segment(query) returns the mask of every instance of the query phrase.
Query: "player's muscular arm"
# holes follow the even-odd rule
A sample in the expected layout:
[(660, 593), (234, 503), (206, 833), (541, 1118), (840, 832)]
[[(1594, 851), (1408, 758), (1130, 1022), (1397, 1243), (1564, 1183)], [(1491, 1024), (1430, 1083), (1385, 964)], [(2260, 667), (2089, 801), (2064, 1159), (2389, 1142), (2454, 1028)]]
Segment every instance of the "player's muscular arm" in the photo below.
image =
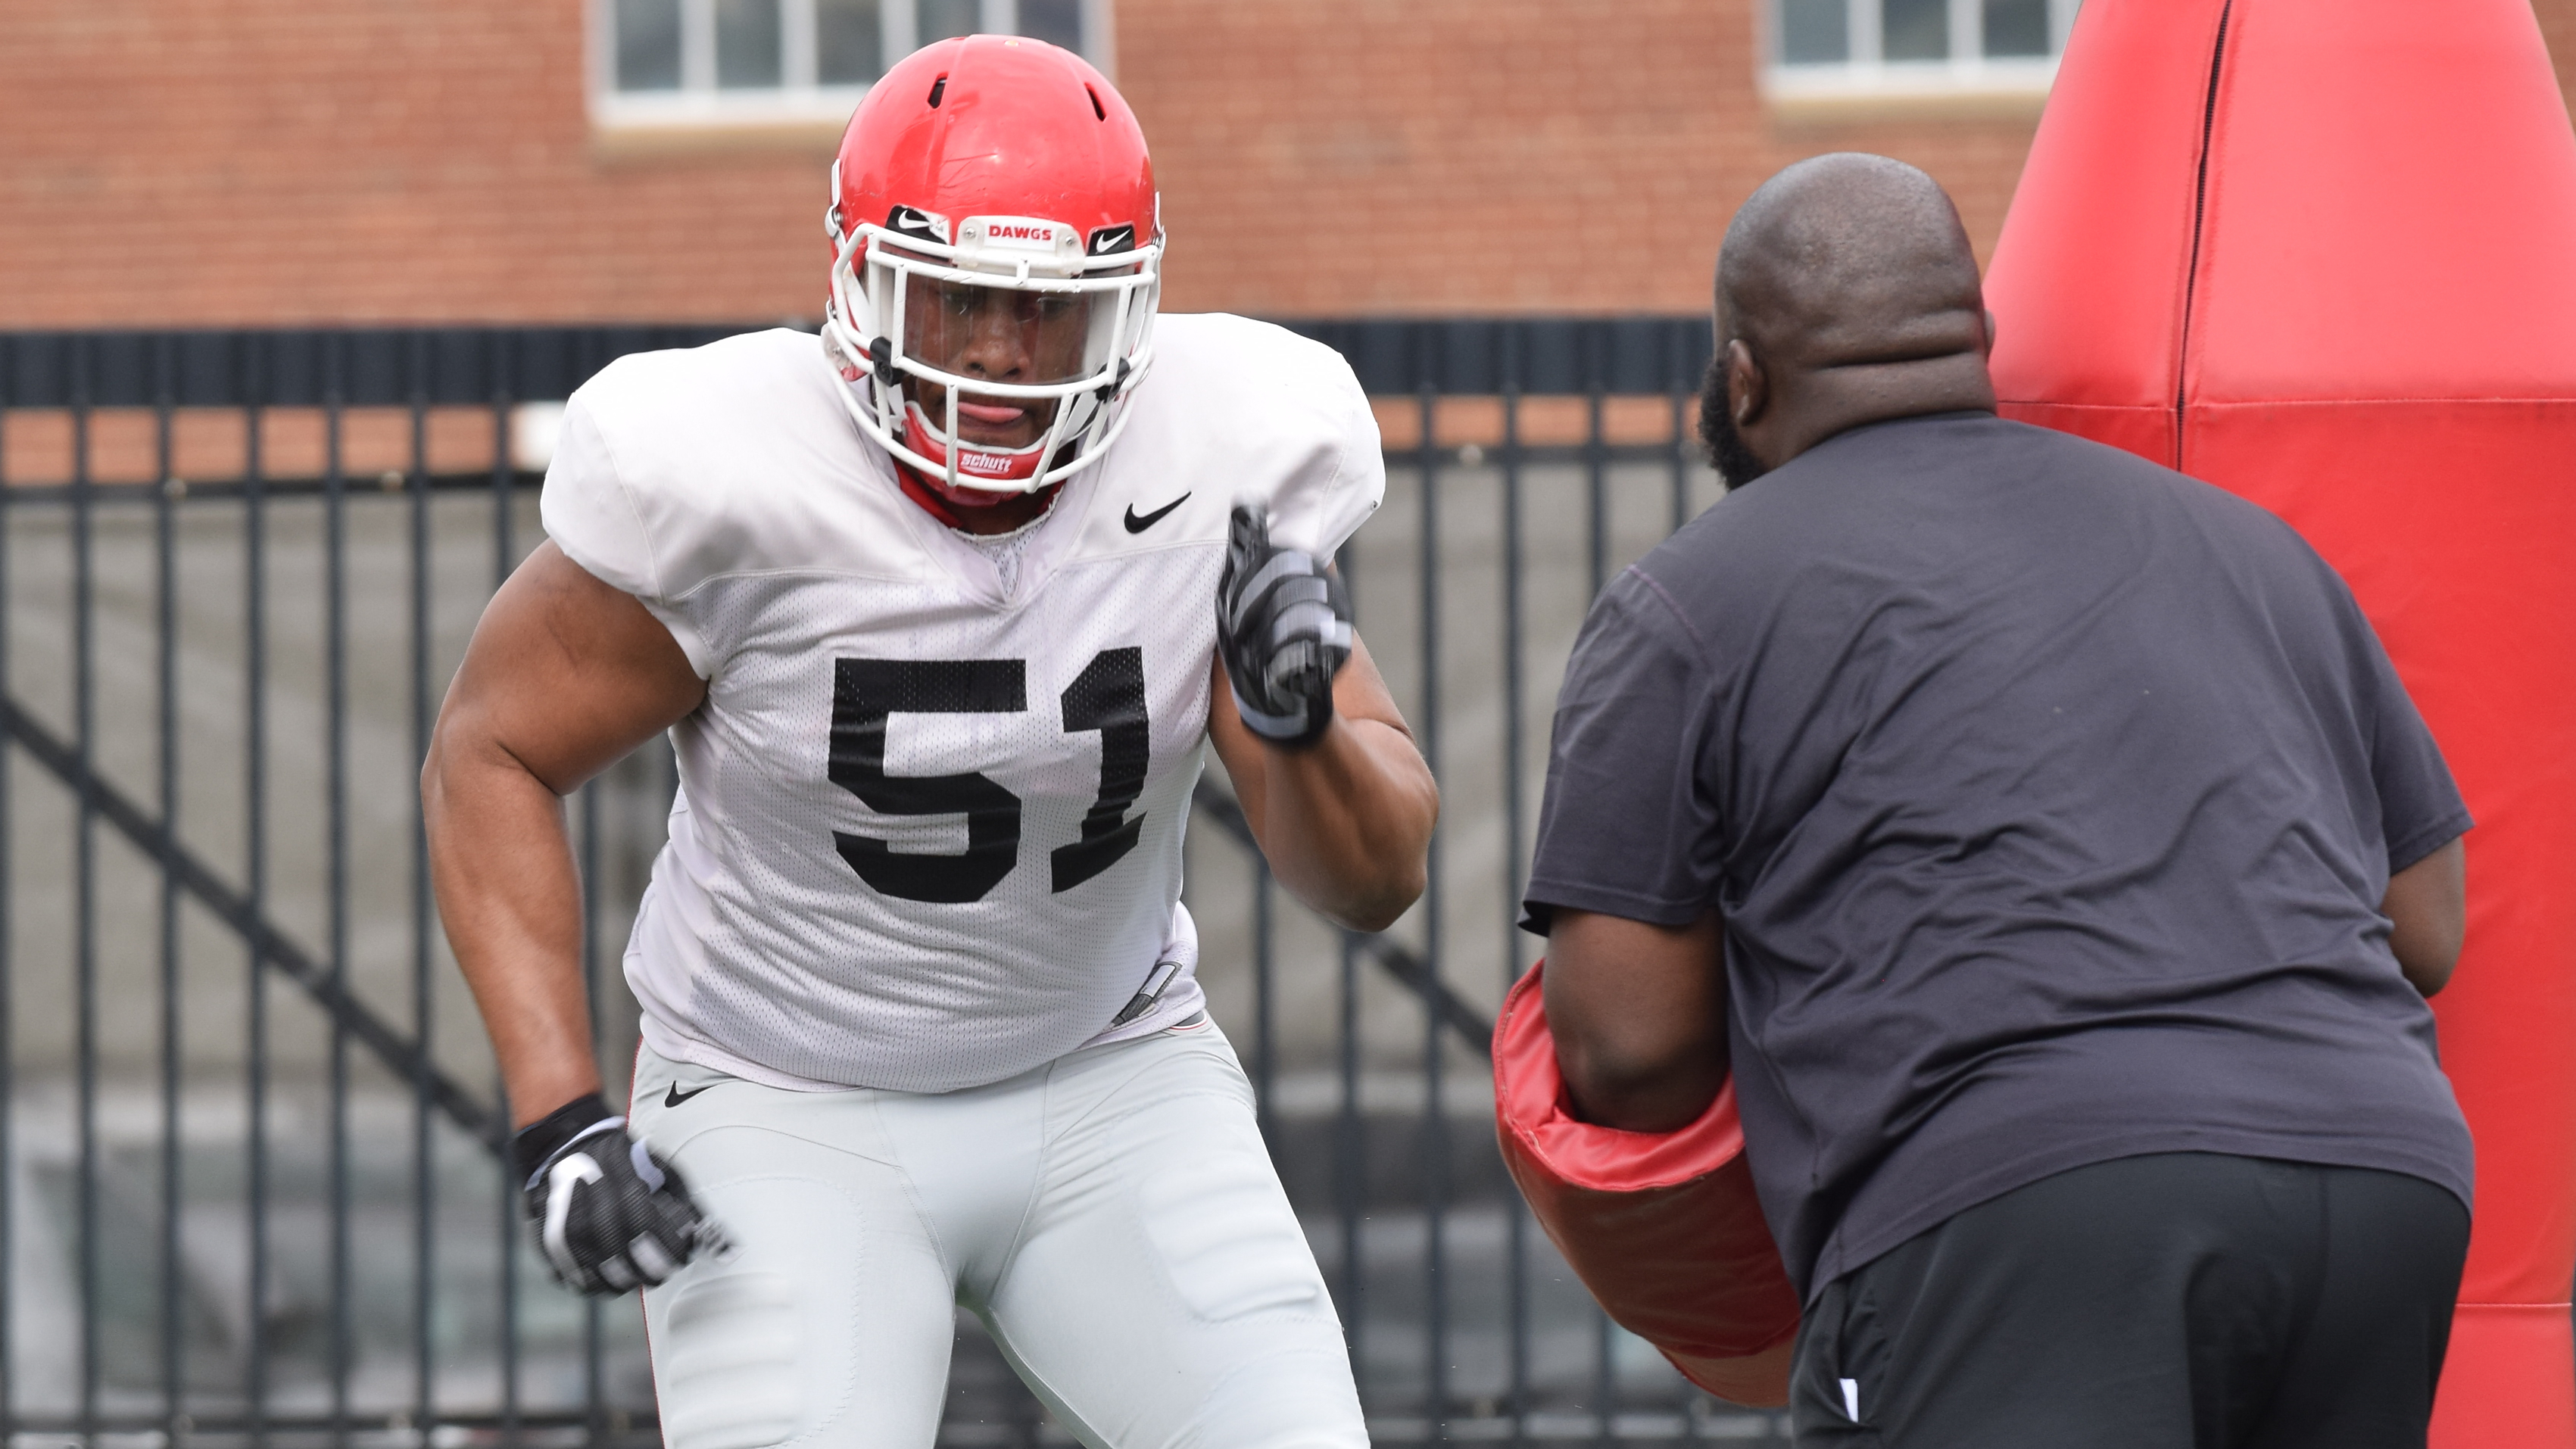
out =
[(579, 962), (581, 886), (569, 847), (561, 797), (697, 707), (706, 690), (670, 633), (634, 598), (592, 577), (548, 541), (505, 582), (482, 617), (440, 712), (421, 780), (433, 884), (447, 934), (488, 1027), (520, 1127), (600, 1086)]
[(1438, 812), (1438, 787), (1364, 645), (1354, 636), (1351, 656), (1332, 682), (1334, 717), (1320, 740), (1308, 747), (1288, 751), (1265, 743), (1244, 726), (1222, 664), (1215, 668), (1209, 733), (1272, 870), (1293, 895), (1340, 925), (1359, 930), (1383, 930), (1417, 899), (1425, 889), (1427, 847)]
[(1671, 1132), (1688, 1125), (1707, 1109), (1729, 1070), (1720, 919), (1712, 911), (1686, 927), (1667, 927), (1609, 915), (1561, 909), (1554, 913), (1542, 983), (1545, 1007), (1562, 1077), (1577, 1118), (1628, 1131)]

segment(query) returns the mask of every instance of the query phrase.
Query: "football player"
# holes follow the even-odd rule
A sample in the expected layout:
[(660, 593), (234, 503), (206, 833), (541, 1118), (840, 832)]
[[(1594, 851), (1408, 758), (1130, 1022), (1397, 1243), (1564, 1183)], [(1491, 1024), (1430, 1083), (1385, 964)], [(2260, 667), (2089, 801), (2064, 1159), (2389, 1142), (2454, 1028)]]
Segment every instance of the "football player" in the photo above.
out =
[[(491, 601), (445, 703), (423, 779), (438, 900), (506, 1075), (533, 1227), (558, 1277), (590, 1293), (642, 1287), (665, 1432), (674, 1449), (931, 1444), (943, 1401), (954, 1303), (976, 1311), (1028, 1386), (1089, 1445), (1362, 1445), (1366, 1436), (1334, 1308), (1255, 1128), (1248, 1084), (1196, 985), (1197, 937), (1179, 898), (1191, 791), (1212, 741), (1279, 880), (1338, 923), (1382, 929), (1421, 893), (1437, 792), (1324, 564), (1383, 497), (1380, 444), (1366, 399), (1336, 353), (1277, 328), (1223, 315), (1156, 317), (1163, 234), (1143, 135), (1115, 89), (1074, 55), (1029, 39), (983, 36), (931, 45), (893, 67), (857, 109), (831, 173), (829, 310), (822, 337), (782, 329), (617, 361), (573, 395), (541, 505), (548, 538)], [(559, 797), (666, 728), (681, 784), (624, 961), (644, 1015), (627, 1116), (603, 1102), (577, 960), (580, 912)]]

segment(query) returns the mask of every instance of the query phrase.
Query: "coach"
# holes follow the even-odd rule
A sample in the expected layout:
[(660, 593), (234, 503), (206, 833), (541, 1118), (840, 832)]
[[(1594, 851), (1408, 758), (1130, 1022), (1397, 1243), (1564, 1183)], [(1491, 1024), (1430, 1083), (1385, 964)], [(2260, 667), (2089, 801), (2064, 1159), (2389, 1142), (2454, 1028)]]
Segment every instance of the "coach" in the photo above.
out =
[(1595, 1124), (1658, 1133), (1692, 1121), (1732, 1067), (1762, 1208), (1806, 1307), (1791, 1391), (1801, 1446), (2375, 1449), (2422, 1445), (2469, 1229), (2470, 1138), (2437, 1062), (2429, 996), (2452, 970), (2462, 929), (2464, 808), (2436, 747), (2343, 583), (2286, 525), (2246, 502), (2120, 451), (1996, 418), (1978, 270), (1953, 208), (1930, 177), (1889, 159), (1840, 154), (1793, 165), (1752, 195), (1725, 235), (1702, 432), (1733, 493), (1612, 582), (1591, 610), (1562, 690), (1528, 911), (1549, 937), (1544, 997), (1573, 1111)]

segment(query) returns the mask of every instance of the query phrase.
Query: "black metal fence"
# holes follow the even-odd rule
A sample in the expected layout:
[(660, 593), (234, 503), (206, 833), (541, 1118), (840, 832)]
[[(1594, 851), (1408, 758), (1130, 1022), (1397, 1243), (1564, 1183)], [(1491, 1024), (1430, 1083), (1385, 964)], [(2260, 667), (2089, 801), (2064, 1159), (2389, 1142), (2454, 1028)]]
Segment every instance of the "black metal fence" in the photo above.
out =
[[(533, 508), (555, 400), (615, 354), (708, 340), (726, 327), (0, 334), (0, 1172), (0, 1448), (62, 1442), (590, 1443), (653, 1438), (651, 1390), (634, 1303), (588, 1304), (551, 1287), (517, 1231), (496, 1073), (433, 916), (413, 782), (440, 696), (485, 598), (539, 537)], [(1343, 557), (1363, 630), (1443, 784), (1445, 812), (1425, 901), (1383, 936), (1335, 932), (1276, 891), (1221, 780), (1201, 785), (1188, 869), (1212, 1004), (1256, 1079), (1265, 1133), (1337, 1297), (1379, 1440), (1782, 1442), (1774, 1419), (1710, 1402), (1598, 1313), (1523, 1213), (1492, 1148), (1488, 1038), (1493, 1005), (1535, 950), (1512, 929), (1555, 684), (1585, 605), (1609, 573), (1718, 496), (1690, 441), (1690, 398), (1709, 350), (1702, 319), (1297, 323), (1346, 353), (1379, 403), (1390, 499)], [(610, 969), (660, 835), (673, 777), (658, 747), (618, 765), (569, 804), (588, 897), (585, 953), (604, 1058), (632, 1050), (635, 1010)], [(1066, 1443), (963, 1317), (943, 1443)]]

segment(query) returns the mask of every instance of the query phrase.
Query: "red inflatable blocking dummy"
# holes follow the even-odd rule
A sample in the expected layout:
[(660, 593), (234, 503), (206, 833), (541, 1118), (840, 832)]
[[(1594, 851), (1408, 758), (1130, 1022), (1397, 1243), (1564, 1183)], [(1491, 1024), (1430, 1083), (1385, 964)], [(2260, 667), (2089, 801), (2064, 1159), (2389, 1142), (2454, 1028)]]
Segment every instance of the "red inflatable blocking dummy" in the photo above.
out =
[(2082, 9), (1994, 258), (1985, 296), (1999, 323), (1993, 371), (2005, 414), (2108, 441), (2240, 493), (2289, 520), (2353, 586), (2444, 749), (2479, 824), (2469, 837), (2470, 931), (2455, 981), (2436, 1001), (2444, 1058), (2478, 1143), (2473, 1243), (2434, 1425), (2440, 1449), (2576, 1447), (2576, 1356), (2567, 1304), (2576, 1270), (2576, 135), (2526, 0), (2092, 0)]
[(1691, 1381), (1719, 1398), (1756, 1407), (1785, 1404), (1799, 1306), (1753, 1192), (1731, 1081), (1696, 1122), (1672, 1134), (1632, 1133), (1582, 1123), (1568, 1115), (1540, 992), (1542, 963), (1508, 992), (1493, 1035), (1498, 1131), (1503, 1159), (1543, 1229), (1612, 1319), (1651, 1343)]

